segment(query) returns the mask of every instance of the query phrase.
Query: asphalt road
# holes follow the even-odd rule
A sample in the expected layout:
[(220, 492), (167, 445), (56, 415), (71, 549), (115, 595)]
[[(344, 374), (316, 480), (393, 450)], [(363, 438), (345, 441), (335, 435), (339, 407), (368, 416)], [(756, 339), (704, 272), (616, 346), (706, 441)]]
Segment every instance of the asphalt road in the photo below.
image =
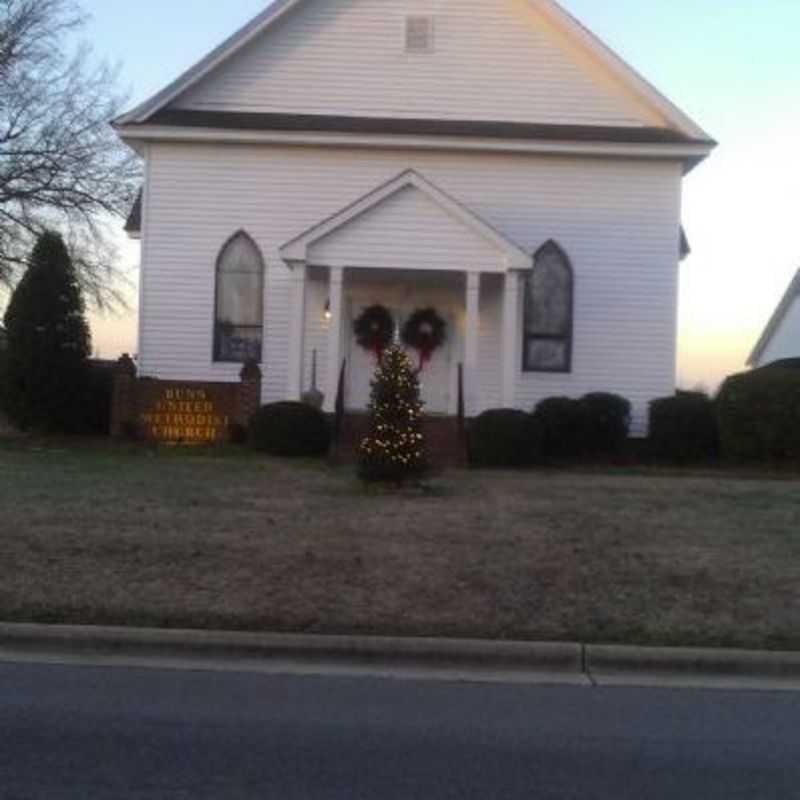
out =
[(1, 800), (175, 798), (226, 800), (230, 798), (361, 798), (437, 800), (441, 798), (610, 799), (789, 800), (800, 797), (800, 694), (636, 689), (601, 689), (273, 676), (246, 674), (18, 664), (0, 664), (0, 796)]

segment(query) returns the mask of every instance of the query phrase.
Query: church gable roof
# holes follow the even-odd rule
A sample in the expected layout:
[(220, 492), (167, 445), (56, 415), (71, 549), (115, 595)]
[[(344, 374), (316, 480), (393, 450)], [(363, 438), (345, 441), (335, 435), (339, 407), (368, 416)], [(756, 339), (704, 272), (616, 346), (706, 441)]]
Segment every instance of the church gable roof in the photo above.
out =
[[(711, 143), (709, 136), (552, 0), (452, 0), (429, 9), (436, 23), (434, 53), (418, 60), (401, 51), (402, 25), (408, 11), (428, 8), (424, 0), (388, 6), (375, 0), (278, 0), (159, 94), (117, 120), (118, 126), (149, 123), (191, 125), (192, 114), (228, 114), (227, 119), (206, 117), (213, 125), (235, 121), (246, 124), (317, 118), (394, 119), (399, 124), (424, 121), (450, 125), (500, 123), (548, 126), (588, 132), (623, 128), (662, 131), (686, 141)], [(370, 52), (377, 68), (364, 70)], [(453, 81), (455, 68), (461, 80)], [(360, 14), (363, 25), (354, 24)]]
[[(380, 218), (386, 209), (391, 216), (404, 212), (404, 200), (410, 197), (410, 193), (419, 194), (431, 208), (436, 208), (453, 229), (458, 229), (491, 250), (501, 255), (507, 268), (528, 269), (532, 262), (529, 254), (473, 211), (447, 193), (415, 170), (407, 170), (372, 190), (346, 207), (314, 225), (281, 247), (281, 256), (287, 263), (306, 262), (309, 257), (309, 251), (318, 244), (341, 235), (355, 224), (370, 223), (371, 218)], [(443, 227), (440, 221), (434, 228)]]

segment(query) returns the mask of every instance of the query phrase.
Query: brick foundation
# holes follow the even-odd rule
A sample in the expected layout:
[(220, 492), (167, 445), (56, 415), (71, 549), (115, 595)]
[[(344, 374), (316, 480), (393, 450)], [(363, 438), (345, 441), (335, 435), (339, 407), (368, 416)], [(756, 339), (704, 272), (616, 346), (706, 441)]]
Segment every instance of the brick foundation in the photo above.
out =
[[(467, 451), (464, 437), (460, 429), (457, 417), (428, 415), (423, 417), (423, 430), (432, 466), (436, 468), (459, 466), (467, 466)], [(367, 414), (349, 413), (343, 417), (341, 432), (335, 450), (335, 461), (345, 462), (355, 459), (358, 445), (369, 429), (369, 418)]]

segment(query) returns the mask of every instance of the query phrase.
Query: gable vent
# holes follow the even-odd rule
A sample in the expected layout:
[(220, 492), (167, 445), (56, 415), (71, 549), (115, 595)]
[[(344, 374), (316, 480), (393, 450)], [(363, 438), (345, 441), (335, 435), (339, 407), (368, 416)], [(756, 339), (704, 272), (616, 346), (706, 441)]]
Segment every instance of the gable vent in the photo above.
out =
[(428, 16), (410, 16), (406, 18), (406, 51), (412, 53), (426, 53), (433, 51), (433, 18)]

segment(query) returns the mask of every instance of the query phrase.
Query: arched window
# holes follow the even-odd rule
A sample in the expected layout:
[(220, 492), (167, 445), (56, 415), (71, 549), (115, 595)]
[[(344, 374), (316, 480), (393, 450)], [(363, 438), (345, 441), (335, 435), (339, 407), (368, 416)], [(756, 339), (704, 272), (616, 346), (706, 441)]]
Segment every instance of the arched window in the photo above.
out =
[(262, 355), (264, 263), (259, 250), (254, 241), (245, 232), (238, 232), (223, 247), (218, 258), (216, 268), (216, 297), (214, 351), (215, 361), (240, 363), (253, 359), (260, 363)]
[(573, 327), (573, 273), (569, 260), (563, 250), (554, 241), (548, 241), (535, 255), (533, 268), (526, 278), (524, 298), (523, 370), (529, 372), (567, 372), (571, 371)]

